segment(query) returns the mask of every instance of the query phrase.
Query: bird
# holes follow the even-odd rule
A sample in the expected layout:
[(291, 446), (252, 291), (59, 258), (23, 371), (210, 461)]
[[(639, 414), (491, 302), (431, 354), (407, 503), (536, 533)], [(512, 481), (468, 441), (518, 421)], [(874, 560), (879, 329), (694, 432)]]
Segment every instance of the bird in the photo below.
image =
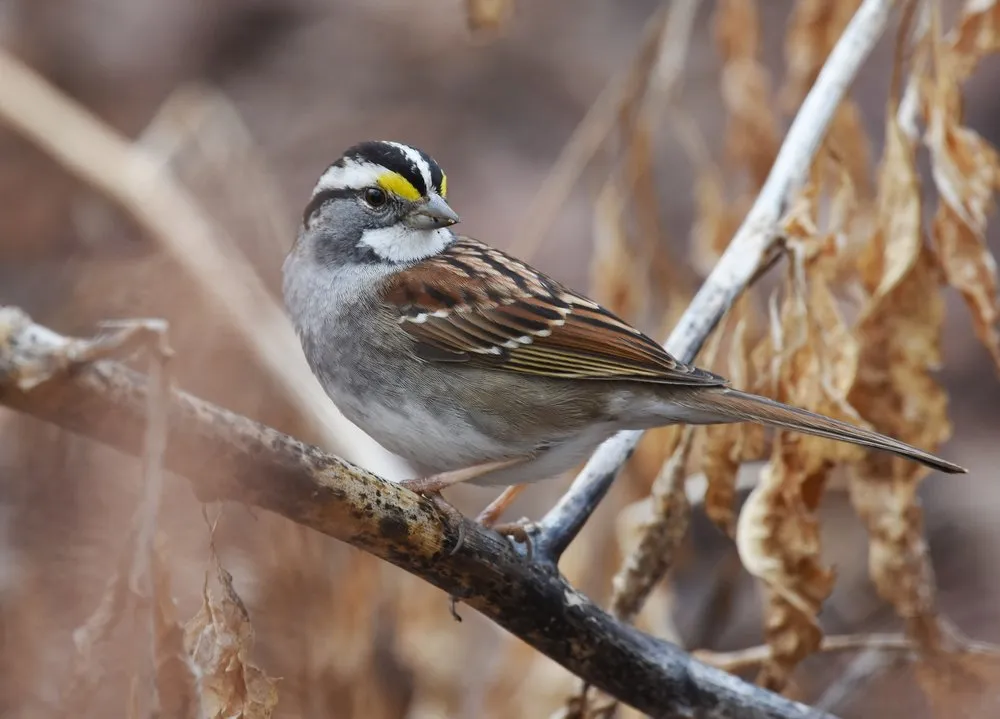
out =
[(332, 401), (345, 416), (384, 447), (426, 472), (400, 484), (426, 495), (460, 482), (508, 489), (477, 518), (490, 527), (525, 485), (558, 476), (580, 464), (604, 441), (621, 430), (642, 430), (680, 423), (699, 425), (752, 422), (889, 452), (946, 473), (965, 473), (965, 468), (883, 434), (734, 388), (725, 377), (675, 359), (658, 343), (600, 304), (505, 252), (453, 230), (460, 218), (447, 202), (447, 176), (425, 151), (394, 141), (364, 141), (349, 148), (320, 175), (304, 211), (299, 232), (283, 264), (283, 298), (309, 366)]

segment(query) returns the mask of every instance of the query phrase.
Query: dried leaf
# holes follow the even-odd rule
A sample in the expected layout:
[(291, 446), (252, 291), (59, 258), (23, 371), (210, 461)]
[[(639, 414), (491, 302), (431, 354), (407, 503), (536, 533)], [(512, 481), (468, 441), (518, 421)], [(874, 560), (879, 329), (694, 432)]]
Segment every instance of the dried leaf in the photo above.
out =
[(878, 231), (869, 244), (869, 251), (862, 259), (862, 275), (875, 303), (880, 301), (899, 284), (912, 269), (919, 256), (922, 244), (920, 192), (919, 181), (914, 162), (914, 150), (912, 142), (895, 118), (890, 118), (886, 126), (886, 144), (879, 174), (877, 207), (878, 219)]
[(824, 141), (825, 145), (847, 170), (854, 192), (864, 197), (868, 196), (871, 190), (870, 168), (871, 164), (871, 151), (869, 139), (865, 131), (859, 105), (850, 98), (846, 98), (840, 105), (834, 115), (830, 128)]
[(771, 91), (770, 78), (765, 68), (755, 60), (738, 60), (726, 64), (722, 71), (721, 86), (723, 101), (729, 116), (726, 135), (726, 149), (727, 157), (732, 165), (746, 168), (753, 188), (760, 188), (766, 179), (777, 153), (779, 142), (778, 124), (770, 103)]
[(769, 101), (772, 95), (770, 76), (758, 59), (760, 32), (756, 0), (724, 0), (718, 4), (714, 19), (715, 41), (724, 62), (721, 74), (721, 93), (728, 116), (726, 139), (727, 157), (733, 166), (746, 168), (753, 188), (759, 188), (764, 182), (776, 155), (779, 144), (778, 123)]
[(781, 690), (795, 665), (819, 647), (823, 635), (815, 618), (834, 584), (834, 574), (819, 564), (819, 525), (813, 514), (816, 505), (808, 506), (796, 478), (787, 475), (783, 462), (773, 460), (762, 472), (760, 484), (752, 491), (740, 514), (736, 538), (739, 555), (747, 571), (765, 583), (767, 599), (765, 610), (765, 636), (772, 653), (764, 664), (758, 681), (772, 690)]
[[(860, 368), (849, 398), (862, 415), (880, 431), (933, 452), (950, 433), (946, 395), (930, 374), (937, 366), (944, 305), (939, 291), (940, 281), (931, 253), (922, 243), (919, 187), (912, 140), (900, 128), (894, 109), (890, 108), (886, 134), (887, 143), (879, 175), (878, 228), (861, 268), (872, 297), (862, 313), (856, 330), (862, 349)], [(927, 470), (920, 465), (883, 454), (870, 453), (848, 482), (853, 505), (867, 527), (870, 536), (869, 571), (877, 590), (909, 624), (911, 634), (925, 645), (935, 643), (934, 584), (923, 533), (922, 516), (917, 497), (917, 483)]]
[(643, 313), (645, 300), (649, 295), (648, 276), (629, 247), (627, 229), (624, 222), (625, 208), (623, 195), (616, 182), (607, 182), (594, 207), (594, 249), (591, 261), (591, 285), (595, 298), (610, 309), (630, 321), (634, 321)]
[(946, 205), (940, 205), (932, 225), (932, 236), (939, 259), (948, 283), (960, 291), (971, 311), (976, 334), (989, 351), (996, 367), (1000, 372), (1000, 333), (997, 328), (1000, 317), (1000, 298), (998, 294), (997, 268), (995, 260), (986, 244), (984, 236), (976, 233)]
[(930, 152), (933, 176), (940, 200), (932, 228), (932, 236), (947, 283), (961, 292), (972, 315), (977, 334), (990, 353), (1000, 372), (1000, 333), (996, 327), (1000, 318), (1000, 305), (996, 264), (985, 243), (986, 218), (994, 210), (994, 194), (1000, 187), (1000, 154), (978, 134), (962, 125), (960, 87), (983, 55), (996, 49), (1000, 23), (1000, 10), (995, 3), (980, 1), (967, 4), (957, 30), (948, 41), (942, 40), (936, 23), (933, 40), (934, 76), (923, 83), (924, 106), (927, 117), (927, 130), (924, 140)]
[(932, 226), (932, 237), (947, 282), (960, 291), (972, 314), (977, 335), (992, 355), (996, 365), (1000, 370), (1000, 334), (997, 329), (1000, 312), (996, 263), (986, 244), (985, 235), (987, 213), (993, 210), (993, 194), (1000, 181), (1000, 160), (995, 149), (973, 131), (958, 126), (940, 108), (932, 110), (928, 136), (934, 170), (934, 177), (941, 199)]
[[(836, 463), (856, 461), (865, 453), (856, 446), (793, 433), (778, 433), (771, 460), (741, 513), (737, 525), (737, 547), (746, 569), (766, 585), (765, 634), (771, 654), (763, 665), (757, 681), (775, 690), (784, 688), (795, 666), (820, 646), (822, 635), (816, 618), (824, 600), (832, 590), (835, 575), (821, 564), (819, 524), (815, 513), (830, 470)], [(771, 332), (754, 352), (757, 367), (770, 369), (774, 393), (780, 400), (854, 423), (862, 422), (846, 398), (857, 374), (860, 349), (844, 320), (827, 282), (836, 264), (833, 236), (817, 234), (815, 214), (818, 203), (814, 183), (796, 199), (783, 225), (792, 261), (783, 301), (773, 317)]]
[(276, 681), (250, 662), (249, 657), (253, 642), (253, 630), (246, 608), (234, 588), (231, 575), (216, 561), (216, 573), (222, 589), (222, 597), (216, 597), (209, 589), (207, 575), (203, 593), (203, 603), (198, 612), (185, 626), (184, 644), (201, 673), (202, 693), (202, 709), (207, 719), (267, 719), (271, 717), (278, 700)]
[(513, 11), (513, 0), (466, 0), (467, 24), (469, 29), (474, 32), (494, 32), (503, 28), (509, 20)]
[[(707, 516), (727, 535), (734, 536), (736, 528), (734, 505), (737, 474), (741, 463), (763, 457), (765, 442), (763, 426), (746, 423), (708, 425), (703, 431), (705, 439), (702, 449), (702, 460), (701, 467), (707, 482), (704, 504)], [(736, 322), (731, 337), (731, 347), (729, 352), (728, 377), (735, 387), (750, 387), (749, 372), (749, 321), (747, 301), (743, 299), (739, 301), (730, 314), (730, 322)]]
[(954, 78), (959, 83), (965, 81), (972, 73), (979, 61), (988, 55), (1000, 52), (1000, 4), (995, 0), (967, 0), (956, 28), (948, 38), (954, 64)]
[(794, 112), (814, 83), (819, 71), (844, 28), (860, 4), (860, 0), (800, 0), (794, 5), (785, 41), (786, 79), (781, 92), (781, 102), (786, 111)]
[(717, 4), (717, 8), (713, 21), (713, 27), (716, 45), (724, 62), (755, 58), (759, 52), (760, 32), (759, 15), (756, 0), (722, 0)]

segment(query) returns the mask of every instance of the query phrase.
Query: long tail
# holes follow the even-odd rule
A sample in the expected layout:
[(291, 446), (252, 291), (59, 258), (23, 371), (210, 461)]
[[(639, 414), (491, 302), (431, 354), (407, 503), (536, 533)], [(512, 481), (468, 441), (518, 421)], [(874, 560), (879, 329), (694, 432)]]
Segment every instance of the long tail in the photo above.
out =
[(893, 438), (828, 417), (788, 405), (760, 396), (728, 388), (715, 391), (698, 391), (685, 403), (697, 409), (713, 413), (732, 421), (749, 421), (859, 445), (895, 454), (947, 473), (967, 473), (966, 469)]

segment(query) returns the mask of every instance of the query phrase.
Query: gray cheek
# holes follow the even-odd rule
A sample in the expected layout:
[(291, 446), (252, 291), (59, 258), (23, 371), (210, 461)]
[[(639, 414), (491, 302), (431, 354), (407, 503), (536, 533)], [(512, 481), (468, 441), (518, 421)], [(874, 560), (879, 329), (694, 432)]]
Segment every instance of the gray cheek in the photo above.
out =
[(387, 212), (379, 215), (368, 212), (357, 204), (355, 200), (343, 198), (329, 201), (312, 220), (309, 229), (305, 231), (314, 235), (313, 247), (315, 260), (321, 266), (332, 266), (348, 264), (372, 264), (382, 262), (370, 247), (358, 246), (363, 233), (367, 229), (387, 227), (396, 223), (398, 219), (394, 207)]

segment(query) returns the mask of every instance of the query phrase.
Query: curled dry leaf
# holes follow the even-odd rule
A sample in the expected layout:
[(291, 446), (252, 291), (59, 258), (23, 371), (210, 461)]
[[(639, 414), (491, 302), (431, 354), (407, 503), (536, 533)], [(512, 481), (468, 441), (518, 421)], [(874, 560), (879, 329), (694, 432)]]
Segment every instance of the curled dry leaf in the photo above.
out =
[(1000, 51), (1000, 4), (995, 0), (967, 0), (962, 14), (955, 29), (948, 38), (954, 70), (955, 79), (959, 82), (966, 80), (971, 74), (980, 60), (986, 56)]
[(1000, 298), (998, 294), (997, 266), (983, 235), (972, 230), (966, 222), (947, 205), (940, 205), (934, 218), (932, 226), (932, 235), (938, 257), (948, 283), (960, 291), (972, 314), (976, 334), (989, 352), (998, 371), (1000, 371), (1000, 333), (997, 326), (1000, 319)]
[[(784, 688), (795, 666), (820, 646), (822, 635), (816, 616), (833, 587), (834, 573), (822, 565), (817, 507), (833, 465), (860, 459), (864, 453), (856, 446), (790, 433), (778, 433), (770, 462), (746, 503), (738, 519), (736, 539), (740, 557), (748, 571), (766, 584), (765, 636), (771, 651), (757, 681), (775, 690)], [(774, 394), (781, 400), (854, 423), (862, 422), (846, 399), (858, 369), (859, 348), (840, 313), (826, 279), (835, 267), (832, 238), (816, 234), (815, 224), (807, 210), (814, 205), (808, 186), (804, 197), (799, 198), (785, 227), (793, 262), (776, 325), (754, 353), (759, 367), (769, 361), (774, 381)]]
[(276, 681), (250, 662), (249, 657), (253, 642), (253, 631), (246, 608), (235, 590), (231, 575), (215, 560), (216, 572), (222, 591), (221, 597), (216, 597), (209, 589), (207, 575), (203, 593), (203, 603), (198, 612), (185, 626), (184, 644), (201, 674), (202, 708), (206, 719), (267, 719), (271, 717), (278, 700)]
[[(947, 396), (931, 375), (941, 359), (939, 346), (943, 315), (939, 273), (921, 235), (920, 196), (913, 144), (898, 123), (894, 107), (890, 107), (886, 134), (887, 142), (878, 177), (878, 227), (860, 268), (871, 296), (855, 330), (862, 347), (859, 372), (848, 399), (876, 429), (932, 452), (948, 437)], [(927, 471), (920, 465), (883, 454), (869, 453), (848, 483), (851, 501), (867, 527), (870, 536), (869, 571), (879, 595), (892, 604), (898, 614), (908, 620), (916, 640), (934, 644), (934, 589), (916, 491), (918, 481)]]
[(795, 490), (796, 478), (784, 474), (785, 468), (781, 462), (772, 462), (762, 472), (761, 482), (753, 491), (742, 509), (738, 523), (737, 542), (740, 557), (746, 569), (764, 582), (766, 599), (765, 604), (764, 632), (771, 654), (762, 665), (758, 680), (761, 685), (777, 691), (784, 687), (794, 666), (819, 648), (823, 635), (815, 618), (833, 586), (834, 574), (819, 565), (819, 527), (812, 510), (803, 502), (804, 494)]
[(987, 216), (994, 208), (994, 194), (1000, 187), (1000, 156), (994, 148), (974, 131), (961, 125), (960, 84), (984, 53), (996, 49), (1000, 25), (1000, 14), (995, 3), (972, 3), (981, 10), (964, 15), (952, 42), (935, 41), (935, 76), (924, 83), (924, 100), (927, 123), (925, 142), (930, 152), (933, 176), (940, 200), (932, 226), (932, 238), (947, 282), (961, 293), (972, 314), (977, 335), (987, 348), (1000, 372), (1000, 302), (996, 264), (986, 244), (985, 235)]

